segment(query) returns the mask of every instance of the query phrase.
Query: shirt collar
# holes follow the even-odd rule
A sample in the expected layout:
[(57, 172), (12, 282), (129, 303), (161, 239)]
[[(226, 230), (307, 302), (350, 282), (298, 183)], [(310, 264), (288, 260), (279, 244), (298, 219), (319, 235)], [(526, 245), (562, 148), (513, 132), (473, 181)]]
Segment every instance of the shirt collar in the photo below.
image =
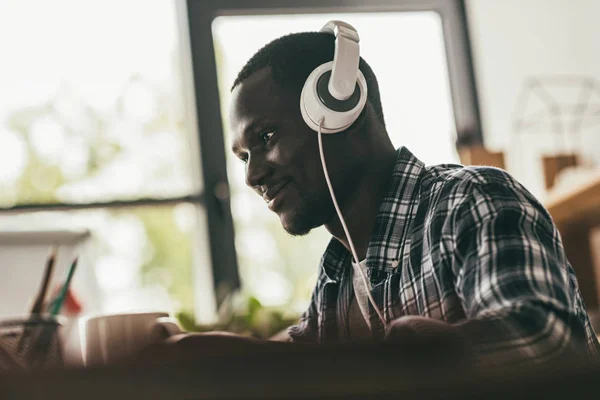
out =
[[(406, 147), (400, 147), (397, 151), (397, 159), (393, 171), (388, 192), (382, 200), (376, 219), (372, 236), (367, 249), (366, 264), (368, 269), (387, 271), (395, 269), (394, 263), (397, 259), (406, 234), (405, 230), (416, 212), (414, 205), (418, 200), (414, 198), (418, 193), (417, 189), (422, 175), (425, 169), (424, 163), (418, 159)], [(351, 254), (336, 238), (332, 238), (321, 260), (321, 264), (326, 276), (331, 281), (338, 281), (345, 267), (351, 261)]]

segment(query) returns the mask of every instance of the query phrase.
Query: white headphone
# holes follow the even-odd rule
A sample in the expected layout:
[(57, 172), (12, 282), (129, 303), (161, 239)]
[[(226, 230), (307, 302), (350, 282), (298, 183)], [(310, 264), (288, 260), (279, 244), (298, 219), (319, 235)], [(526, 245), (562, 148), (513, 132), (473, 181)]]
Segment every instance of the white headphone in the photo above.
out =
[[(366, 103), (367, 95), (367, 87), (365, 79), (359, 68), (359, 37), (357, 32), (350, 24), (340, 21), (330, 21), (320, 30), (335, 35), (335, 47), (334, 60), (318, 66), (308, 77), (302, 89), (300, 100), (301, 113), (304, 120), (310, 128), (318, 132), (318, 140), (320, 156), (324, 173), (334, 206), (346, 235), (355, 264), (360, 263), (354, 244), (337, 201), (327, 168), (324, 152), (322, 134), (333, 134), (347, 129), (358, 118)], [(388, 327), (385, 317), (377, 305), (370, 291), (370, 285), (365, 273), (359, 265), (360, 274), (367, 291), (368, 298), (387, 332)]]
[(323, 133), (332, 134), (342, 131), (350, 127), (359, 116), (366, 103), (367, 95), (367, 87), (365, 79), (359, 68), (359, 36), (354, 27), (347, 23), (333, 20), (327, 23), (320, 31), (335, 35), (335, 51), (333, 61), (321, 65), (314, 69), (307, 79), (302, 90), (300, 100), (301, 115), (308, 126), (315, 131), (319, 131), (319, 121), (322, 121), (321, 129)]

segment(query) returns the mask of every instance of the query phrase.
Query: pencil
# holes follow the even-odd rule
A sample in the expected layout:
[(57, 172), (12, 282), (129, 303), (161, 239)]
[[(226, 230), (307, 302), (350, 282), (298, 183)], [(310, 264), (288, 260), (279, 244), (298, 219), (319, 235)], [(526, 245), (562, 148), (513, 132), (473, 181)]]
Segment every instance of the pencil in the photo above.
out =
[[(43, 308), (44, 302), (54, 267), (57, 256), (58, 246), (56, 244), (52, 246), (51, 252), (46, 262), (46, 264), (43, 279), (34, 303), (30, 311), (30, 318), (41, 313)], [(23, 332), (17, 345), (17, 351), (20, 353), (23, 349), (25, 341), (30, 337), (32, 328), (25, 326)]]
[(53, 245), (50, 256), (47, 260), (44, 275), (43, 280), (41, 285), (36, 299), (31, 309), (30, 314), (39, 314), (42, 310), (47, 291), (54, 267), (56, 259), (58, 249), (58, 245)]
[(52, 304), (50, 310), (50, 315), (57, 315), (61, 308), (64, 301), (73, 276), (78, 262), (78, 257), (76, 257), (70, 267), (67, 278), (59, 294), (56, 299)]

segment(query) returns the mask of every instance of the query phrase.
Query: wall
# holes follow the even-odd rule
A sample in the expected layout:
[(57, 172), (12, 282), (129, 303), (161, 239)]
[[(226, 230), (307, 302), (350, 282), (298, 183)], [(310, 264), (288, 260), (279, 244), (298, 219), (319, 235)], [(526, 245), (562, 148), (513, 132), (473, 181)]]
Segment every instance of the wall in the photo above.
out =
[(477, 83), (481, 106), (485, 143), (490, 149), (506, 151), (507, 169), (539, 197), (543, 198), (545, 194), (540, 157), (543, 152), (552, 152), (569, 147), (573, 148), (584, 147), (588, 156), (600, 164), (600, 131), (596, 128), (586, 132), (582, 141), (565, 142), (550, 140), (548, 136), (530, 135), (515, 135), (513, 121), (518, 98), (526, 78), (547, 75), (565, 74), (590, 75), (600, 81), (600, 29), (597, 18), (600, 13), (600, 0), (467, 0), (467, 8)]

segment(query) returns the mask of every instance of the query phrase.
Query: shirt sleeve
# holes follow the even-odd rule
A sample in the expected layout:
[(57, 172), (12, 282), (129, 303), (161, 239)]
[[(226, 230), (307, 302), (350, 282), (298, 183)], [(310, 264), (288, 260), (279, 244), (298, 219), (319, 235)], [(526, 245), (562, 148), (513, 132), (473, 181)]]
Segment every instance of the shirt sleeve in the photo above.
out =
[(485, 365), (509, 365), (515, 363), (541, 363), (560, 357), (586, 351), (585, 308), (579, 295), (575, 275), (565, 256), (558, 232), (546, 210), (524, 189), (499, 183), (487, 183), (478, 185), (450, 215), (446, 223), (444, 246), (452, 256), (451, 264), (456, 292), (461, 300), (467, 319), (461, 326), (472, 345), (478, 362)]
[(323, 273), (322, 269), (315, 287), (311, 296), (311, 300), (308, 308), (301, 316), (298, 323), (288, 328), (288, 334), (292, 342), (305, 343), (319, 343), (318, 320), (318, 316), (317, 307), (321, 284), (323, 277)]

